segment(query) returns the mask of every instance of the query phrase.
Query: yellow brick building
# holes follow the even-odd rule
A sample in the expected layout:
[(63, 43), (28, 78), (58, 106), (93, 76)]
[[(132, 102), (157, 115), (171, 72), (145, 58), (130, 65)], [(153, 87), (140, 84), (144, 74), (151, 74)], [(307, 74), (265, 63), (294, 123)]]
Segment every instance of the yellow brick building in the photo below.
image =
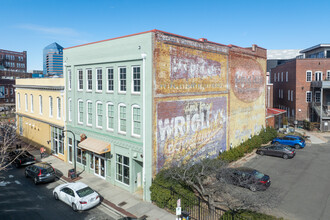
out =
[(15, 92), (16, 96), (16, 109), (17, 129), (17, 133), (31, 141), (38, 146), (45, 146), (47, 153), (51, 153), (61, 159), (67, 161), (71, 155), (67, 155), (67, 153), (62, 136), (62, 131), (64, 130), (65, 122), (65, 101), (64, 78), (35, 78), (31, 79), (16, 79), (16, 88)]

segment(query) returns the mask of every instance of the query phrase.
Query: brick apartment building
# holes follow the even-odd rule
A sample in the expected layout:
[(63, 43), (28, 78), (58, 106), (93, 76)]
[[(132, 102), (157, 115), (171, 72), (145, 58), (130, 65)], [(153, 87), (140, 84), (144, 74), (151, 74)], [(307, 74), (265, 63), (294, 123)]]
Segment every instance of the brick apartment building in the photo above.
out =
[(12, 51), (0, 49), (0, 105), (9, 105), (7, 106), (15, 105), (15, 94), (13, 85), (15, 84), (15, 78), (29, 78), (33, 75), (31, 73), (27, 73), (27, 51), (19, 52)]
[(319, 122), (321, 131), (329, 131), (330, 111), (330, 44), (320, 44), (300, 51), (302, 55), (298, 56), (294, 59), (283, 64), (279, 65), (271, 70), (271, 79), (273, 83), (274, 97), (274, 107), (286, 110), (289, 122), (296, 120), (301, 123), (305, 120), (312, 122)]

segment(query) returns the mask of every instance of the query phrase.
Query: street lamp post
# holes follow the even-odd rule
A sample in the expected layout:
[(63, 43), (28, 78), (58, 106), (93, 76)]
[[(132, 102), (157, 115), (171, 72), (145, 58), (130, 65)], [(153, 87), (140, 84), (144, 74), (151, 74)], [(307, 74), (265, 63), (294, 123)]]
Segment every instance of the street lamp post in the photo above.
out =
[(73, 148), (74, 160), (74, 171), (75, 175), (74, 175), (76, 178), (76, 143), (75, 134), (70, 130), (63, 130), (62, 133), (62, 137), (64, 137), (64, 133), (63, 135), (64, 132), (68, 132), (72, 134), (73, 136), (74, 141), (73, 146), (74, 150)]

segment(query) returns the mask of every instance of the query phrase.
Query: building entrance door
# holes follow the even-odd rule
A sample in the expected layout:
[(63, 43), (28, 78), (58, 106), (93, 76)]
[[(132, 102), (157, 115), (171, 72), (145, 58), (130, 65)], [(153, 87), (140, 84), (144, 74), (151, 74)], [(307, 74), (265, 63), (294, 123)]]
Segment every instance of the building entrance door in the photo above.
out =
[(101, 177), (101, 178), (105, 178), (106, 169), (105, 162), (105, 158), (99, 156), (94, 154), (93, 156), (94, 160), (94, 174)]

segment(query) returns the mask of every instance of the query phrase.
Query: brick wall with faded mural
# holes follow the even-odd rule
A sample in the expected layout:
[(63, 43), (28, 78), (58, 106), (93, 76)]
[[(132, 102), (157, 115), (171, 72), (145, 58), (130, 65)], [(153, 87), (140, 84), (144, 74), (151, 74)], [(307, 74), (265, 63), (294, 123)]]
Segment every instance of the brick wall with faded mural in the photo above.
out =
[(255, 48), (260, 51), (253, 52), (250, 50), (242, 48), (241, 49), (233, 48), (230, 51), (229, 61), (230, 69), (230, 99), (229, 104), (230, 108), (229, 115), (229, 146), (235, 147), (243, 141), (256, 134), (265, 126), (265, 89), (266, 67), (266, 50), (261, 48)]
[(204, 157), (216, 157), (220, 151), (226, 149), (228, 132), (227, 127), (228, 91), (227, 83), (228, 55), (228, 48), (220, 45), (216, 45), (204, 42), (200, 42), (172, 35), (167, 35), (163, 33), (156, 33), (154, 45), (154, 84), (155, 88), (154, 101), (154, 153), (155, 173), (172, 161), (177, 160), (189, 161), (203, 158)]

